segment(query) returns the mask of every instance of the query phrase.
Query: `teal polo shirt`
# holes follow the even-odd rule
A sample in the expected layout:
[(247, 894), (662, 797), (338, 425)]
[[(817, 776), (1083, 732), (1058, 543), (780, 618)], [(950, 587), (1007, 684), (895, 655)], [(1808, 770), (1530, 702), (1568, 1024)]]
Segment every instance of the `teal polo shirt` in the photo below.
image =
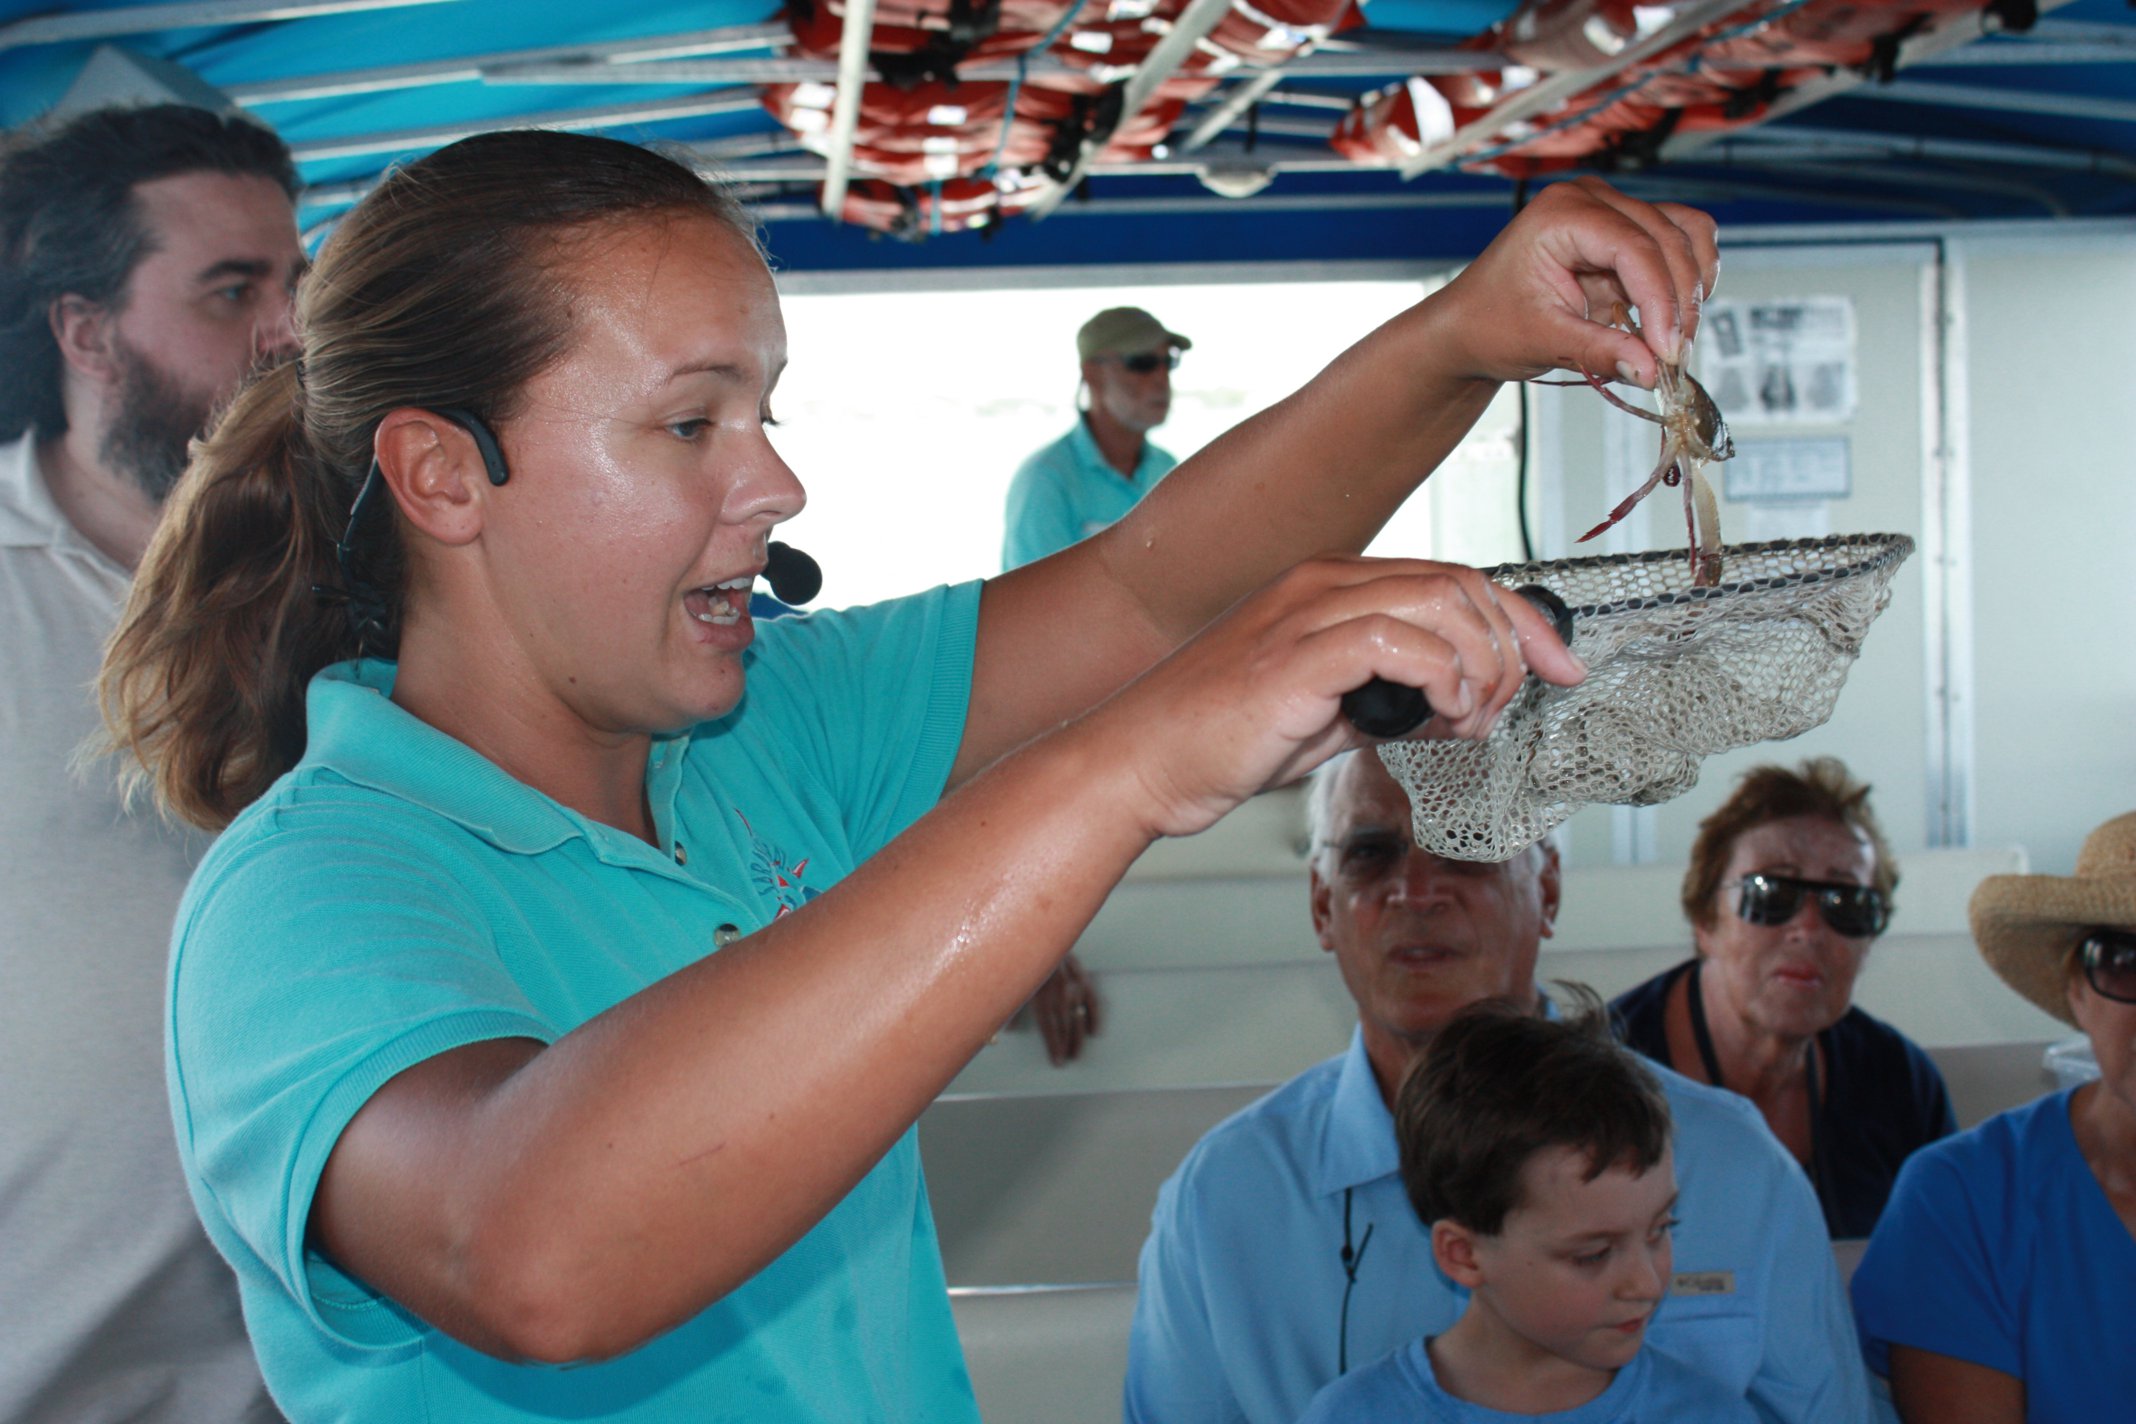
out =
[(1178, 462), (1173, 455), (1147, 440), (1133, 477), (1125, 477), (1106, 462), (1084, 418), (1079, 418), (1071, 432), (1030, 456), (1015, 473), (1006, 499), (1003, 568), (1012, 569), (1037, 560), (1101, 531), (1127, 514)]
[(199, 1214), (239, 1278), (248, 1326), (273, 1395), (291, 1419), (470, 1424), (509, 1420), (977, 1421), (911, 1130), (813, 1230), (751, 1280), (688, 1322), (624, 1358), (566, 1369), (505, 1363), (457, 1343), (340, 1270), (306, 1243), (306, 1222), (324, 1161), (352, 1115), (396, 1072), (462, 1044), (508, 1036), (551, 1041), (647, 985), (808, 902), (892, 838), (938, 799), (963, 734), (979, 594), (976, 583), (869, 608), (762, 623), (747, 659), (744, 700), (728, 717), (653, 743), (646, 776), (657, 847), (572, 812), (389, 701), (394, 665), (374, 661), (330, 666), (309, 687), (305, 757), (224, 832), (202, 864), (179, 910), (170, 971), (168, 1078), (181, 1155)]

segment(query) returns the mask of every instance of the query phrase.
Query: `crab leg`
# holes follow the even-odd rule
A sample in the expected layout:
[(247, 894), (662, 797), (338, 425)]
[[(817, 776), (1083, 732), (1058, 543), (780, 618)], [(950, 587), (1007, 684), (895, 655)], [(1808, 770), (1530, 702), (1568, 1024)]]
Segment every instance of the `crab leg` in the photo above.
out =
[(1621, 410), (1657, 424), (1667, 424), (1663, 417), (1628, 403), (1609, 390), (1607, 384), (1593, 373), (1582, 369), (1581, 373), (1587, 383), (1609, 403)]
[(1685, 481), (1687, 517), (1695, 510), (1695, 521), (1693, 526), (1694, 566), (1694, 586), (1710, 586), (1718, 584), (1721, 572), (1717, 500), (1711, 484), (1703, 475), (1702, 462), (1694, 460), (1690, 464)]
[(1672, 442), (1665, 442), (1661, 461), (1643, 484), (1615, 507), (1604, 521), (1580, 536), (1578, 542), (1586, 542), (1619, 523), (1639, 502), (1656, 488), (1678, 461)]

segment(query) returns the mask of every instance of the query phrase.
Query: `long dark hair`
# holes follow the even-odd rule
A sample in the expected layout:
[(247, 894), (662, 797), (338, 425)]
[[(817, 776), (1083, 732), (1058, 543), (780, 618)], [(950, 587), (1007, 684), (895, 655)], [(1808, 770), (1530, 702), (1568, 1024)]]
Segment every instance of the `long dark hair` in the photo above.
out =
[[(565, 133), (517, 130), (470, 137), (394, 172), (343, 220), (298, 289), (296, 320), (302, 356), (253, 378), (197, 448), (143, 561), (98, 684), (110, 740), (136, 760), (131, 783), (148, 786), (171, 813), (207, 828), (224, 825), (303, 755), (305, 687), (317, 670), (360, 651), (348, 612), (314, 591), (342, 584), (335, 551), (368, 468), (378, 422), (398, 407), (459, 407), (493, 425), (511, 418), (526, 383), (563, 353), (573, 335), (568, 292), (556, 277), (557, 258), (571, 238), (606, 224), (681, 213), (713, 217), (754, 243), (754, 227), (733, 197), (680, 162), (625, 142)], [(365, 520), (364, 579), (385, 603), (384, 652), (396, 644), (406, 559), (396, 520)]]

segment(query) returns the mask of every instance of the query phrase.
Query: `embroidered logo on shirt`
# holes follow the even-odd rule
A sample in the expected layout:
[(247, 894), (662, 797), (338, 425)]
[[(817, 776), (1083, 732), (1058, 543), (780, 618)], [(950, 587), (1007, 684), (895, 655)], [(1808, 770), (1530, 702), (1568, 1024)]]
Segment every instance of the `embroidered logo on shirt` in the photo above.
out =
[(758, 835), (744, 814), (737, 809), (735, 813), (748, 833), (751, 844), (751, 878), (757, 893), (775, 904), (774, 918), (782, 917), (819, 896), (820, 889), (802, 883), (813, 857), (805, 857), (795, 860), (785, 851)]
[(1694, 1271), (1674, 1274), (1671, 1293), (1680, 1296), (1708, 1296), (1731, 1295), (1735, 1293), (1735, 1279), (1733, 1271)]

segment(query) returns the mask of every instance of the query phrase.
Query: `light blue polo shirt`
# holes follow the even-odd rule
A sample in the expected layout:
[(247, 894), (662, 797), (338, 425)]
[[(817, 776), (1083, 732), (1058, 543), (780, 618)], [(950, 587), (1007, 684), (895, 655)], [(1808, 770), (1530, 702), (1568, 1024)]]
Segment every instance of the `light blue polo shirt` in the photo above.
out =
[(1014, 474), (1006, 500), (1003, 566), (1006, 571), (1033, 562), (1096, 533), (1122, 518), (1179, 462), (1173, 455), (1147, 440), (1133, 477), (1124, 477), (1104, 460), (1085, 418), (1079, 418), (1069, 433), (1030, 456)]
[[(1161, 1189), (1141, 1257), (1125, 1394), (1127, 1424), (1294, 1424), (1320, 1389), (1338, 1377), (1342, 1351), (1353, 1371), (1451, 1326), (1466, 1308), (1467, 1292), (1441, 1273), (1401, 1182), (1393, 1119), (1380, 1094), (1359, 1033), (1346, 1053), (1317, 1065), (1210, 1130)], [(1649, 1326), (1647, 1345), (1747, 1398), (1761, 1420), (1801, 1424), (1865, 1424), (1871, 1417), (1867, 1381), (1819, 1207), (1805, 1177), (1746, 1100), (1649, 1065), (1663, 1087), (1674, 1120), (1679, 1198), (1674, 1290)], [(1345, 1304), (1345, 1216), (1356, 1280)]]
[(172, 952), (168, 1070), (175, 1124), (196, 1207), (239, 1279), (247, 1322), (272, 1392), (291, 1419), (470, 1424), (509, 1420), (976, 1421), (976, 1410), (954, 1328), (913, 1132), (909, 1131), (820, 1224), (758, 1275), (684, 1325), (616, 1361), (562, 1368), (507, 1364), (459, 1344), (338, 1270), (305, 1243), (308, 1213), (325, 1159), (351, 1116), (396, 1072), (458, 1045), (506, 1036), (552, 1041), (636, 991), (815, 898), (930, 807), (941, 793), (965, 725), (978, 605), (976, 583), (865, 609), (764, 623), (748, 658), (744, 702), (727, 717), (655, 743), (646, 776), (658, 847), (569, 811), (389, 701), (393, 664), (336, 664), (311, 683), (305, 758), (230, 826), (204, 861), (181, 906)]
[(1298, 1424), (1487, 1424), (1757, 1424), (1758, 1416), (1743, 1398), (1716, 1381), (1655, 1350), (1640, 1350), (1593, 1401), (1570, 1409), (1537, 1414), (1517, 1414), (1490, 1408), (1451, 1395), (1437, 1380), (1425, 1341), (1419, 1340), (1378, 1361), (1353, 1370), (1321, 1391)]

